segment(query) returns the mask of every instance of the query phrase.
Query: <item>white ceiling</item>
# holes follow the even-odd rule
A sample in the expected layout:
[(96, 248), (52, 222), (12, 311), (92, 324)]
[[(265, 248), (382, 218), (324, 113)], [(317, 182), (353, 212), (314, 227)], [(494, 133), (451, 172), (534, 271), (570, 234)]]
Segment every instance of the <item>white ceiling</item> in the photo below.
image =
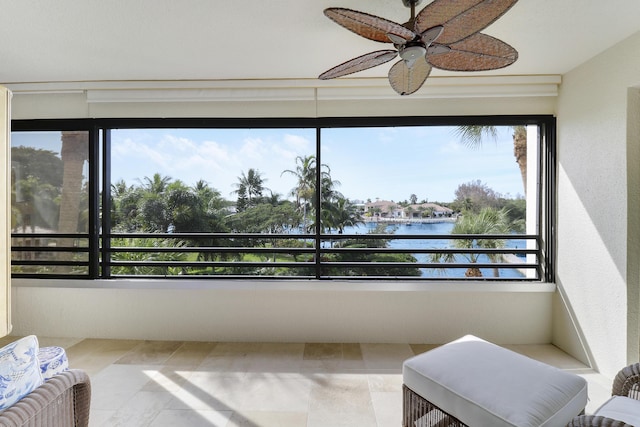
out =
[[(315, 79), (321, 72), (353, 57), (392, 46), (365, 39), (330, 21), (322, 12), (327, 7), (345, 7), (380, 16), (401, 23), (409, 18), (409, 10), (399, 0), (51, 0), (0, 0), (0, 83), (130, 80), (188, 80)], [(486, 73), (494, 75), (561, 75), (618, 42), (640, 30), (640, 0), (520, 0), (510, 11), (484, 31), (507, 42), (519, 51), (519, 60), (511, 67)], [(392, 62), (358, 74), (353, 77), (385, 77)], [(434, 70), (433, 76), (462, 75)], [(423, 0), (419, 10), (430, 1)]]

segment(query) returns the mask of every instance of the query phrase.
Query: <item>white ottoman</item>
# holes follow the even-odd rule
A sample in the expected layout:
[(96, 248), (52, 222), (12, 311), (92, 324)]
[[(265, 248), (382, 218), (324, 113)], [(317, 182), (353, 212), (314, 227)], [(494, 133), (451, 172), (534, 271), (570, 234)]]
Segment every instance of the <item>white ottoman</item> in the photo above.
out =
[(404, 398), (403, 407), (403, 427), (436, 425), (496, 427), (504, 426), (535, 427), (565, 426), (577, 415), (583, 412), (587, 402), (587, 383), (583, 378), (529, 358), (470, 335), (409, 359), (403, 365)]

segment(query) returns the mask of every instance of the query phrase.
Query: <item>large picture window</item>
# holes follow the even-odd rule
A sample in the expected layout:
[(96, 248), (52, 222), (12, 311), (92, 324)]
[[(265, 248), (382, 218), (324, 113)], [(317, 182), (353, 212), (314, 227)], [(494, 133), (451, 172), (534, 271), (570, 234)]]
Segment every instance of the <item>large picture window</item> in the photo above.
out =
[(548, 233), (553, 207), (553, 117), (526, 117), (212, 120), (82, 120), (14, 121), (12, 139), (12, 275), (16, 277), (117, 278), (229, 278), (467, 280), (550, 280), (553, 249)]

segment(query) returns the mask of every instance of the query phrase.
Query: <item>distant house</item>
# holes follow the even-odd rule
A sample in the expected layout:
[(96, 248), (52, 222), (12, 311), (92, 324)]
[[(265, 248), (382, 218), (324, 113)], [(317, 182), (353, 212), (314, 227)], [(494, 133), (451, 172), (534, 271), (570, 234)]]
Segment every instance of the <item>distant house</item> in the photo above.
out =
[(365, 212), (370, 218), (395, 219), (416, 219), (426, 217), (439, 217), (450, 216), (453, 214), (453, 210), (434, 203), (428, 203), (414, 204), (404, 207), (392, 201), (380, 200), (373, 202), (369, 202), (365, 204)]
[(404, 212), (402, 207), (396, 203), (392, 201), (381, 200), (377, 200), (374, 202), (369, 202), (365, 204), (365, 211), (370, 217), (375, 218), (404, 218)]

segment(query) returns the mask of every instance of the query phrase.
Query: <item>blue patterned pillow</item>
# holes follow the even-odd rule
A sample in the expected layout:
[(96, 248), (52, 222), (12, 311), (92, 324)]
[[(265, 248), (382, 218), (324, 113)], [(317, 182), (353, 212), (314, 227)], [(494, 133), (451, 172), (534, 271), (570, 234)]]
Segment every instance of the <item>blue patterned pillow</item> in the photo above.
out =
[(37, 336), (31, 335), (18, 340), (0, 349), (0, 410), (6, 409), (28, 394), (43, 383), (38, 357), (39, 346)]
[(65, 350), (61, 347), (51, 346), (53, 347), (42, 347), (39, 349), (38, 356), (42, 376), (45, 382), (54, 376), (68, 369), (69, 365)]

